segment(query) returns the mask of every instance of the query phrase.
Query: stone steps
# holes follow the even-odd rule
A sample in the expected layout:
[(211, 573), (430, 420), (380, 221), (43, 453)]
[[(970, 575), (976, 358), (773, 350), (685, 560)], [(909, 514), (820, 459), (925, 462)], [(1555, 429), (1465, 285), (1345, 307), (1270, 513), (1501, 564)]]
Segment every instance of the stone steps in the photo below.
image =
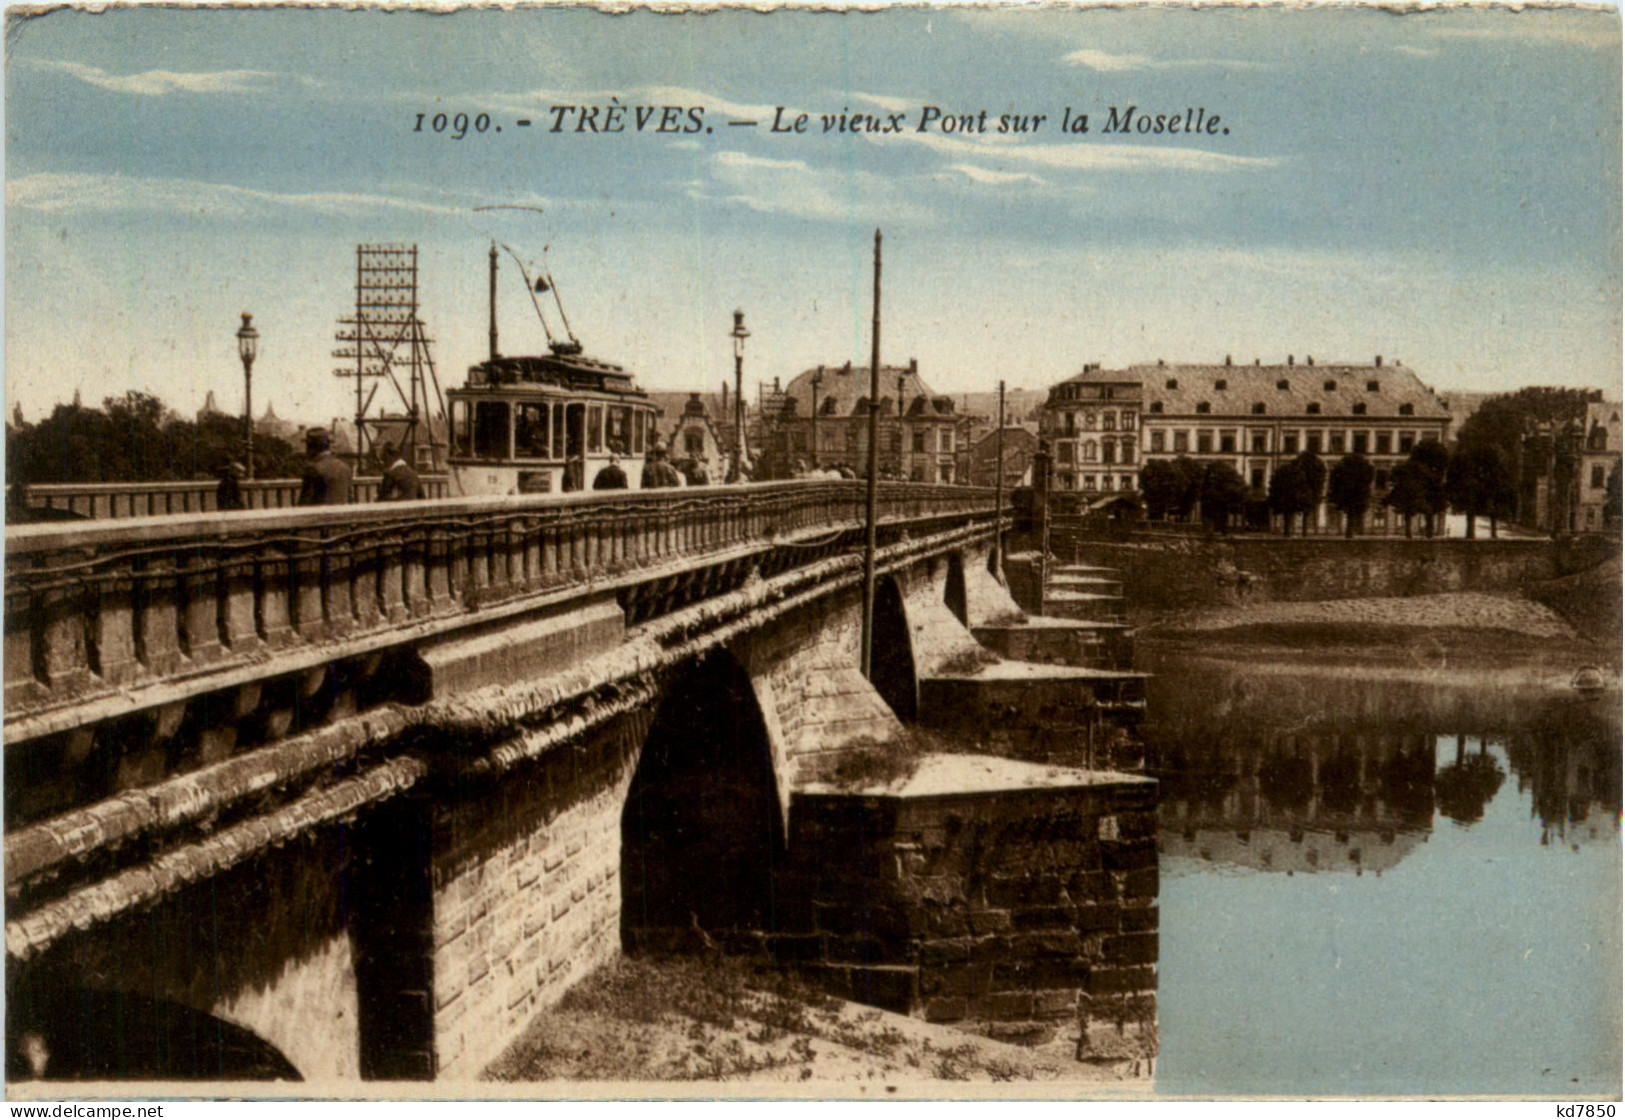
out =
[(1061, 589), (1045, 591), (1045, 611), (1049, 616), (1068, 619), (1109, 622), (1120, 622), (1125, 615), (1122, 595), (1108, 594), (1098, 594)]

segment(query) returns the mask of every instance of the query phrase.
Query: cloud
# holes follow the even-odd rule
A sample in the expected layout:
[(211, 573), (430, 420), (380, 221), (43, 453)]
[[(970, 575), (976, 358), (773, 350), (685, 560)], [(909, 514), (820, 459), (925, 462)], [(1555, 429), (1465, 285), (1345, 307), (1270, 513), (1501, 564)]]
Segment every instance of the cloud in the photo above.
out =
[(247, 70), (197, 71), (186, 72), (155, 70), (123, 75), (113, 74), (99, 67), (67, 61), (41, 60), (34, 65), (72, 76), (94, 87), (113, 92), (142, 96), (163, 96), (173, 93), (262, 93), (289, 82), (313, 87), (316, 83), (309, 78), (266, 71)]
[(1020, 183), (1029, 183), (1035, 185), (1047, 185), (1047, 181), (1036, 175), (1024, 172), (1004, 172), (969, 164), (957, 163), (951, 165), (947, 170), (959, 173), (975, 183), (990, 185), (1010, 185)]
[(1200, 59), (1157, 59), (1147, 55), (1135, 54), (1116, 54), (1089, 48), (1082, 48), (1064, 55), (1064, 61), (1100, 72), (1112, 73), (1138, 71), (1160, 71), (1186, 69), (1223, 69), (1245, 71), (1265, 69), (1264, 64), (1250, 61), (1212, 58)]
[(906, 198), (894, 179), (862, 171), (819, 171), (801, 160), (773, 159), (731, 150), (717, 153), (710, 161), (712, 189), (690, 190), (690, 198), (745, 206), (761, 213), (777, 213), (806, 219), (838, 222), (883, 219), (888, 221), (927, 222), (933, 218), (931, 212)]
[(119, 175), (39, 173), (8, 181), (5, 192), (6, 208), (47, 213), (102, 213), (153, 211), (200, 217), (248, 218), (263, 215), (267, 205), (333, 216), (351, 216), (370, 211), (402, 211), (447, 216), (468, 214), (468, 207), (447, 205), (406, 197), (329, 191), (301, 193), (276, 192), (182, 179), (133, 178)]
[(1441, 51), (1437, 48), (1426, 48), (1409, 45), (1398, 45), (1391, 49), (1396, 53), (1418, 58), (1430, 58), (1438, 56)]
[(1617, 47), (1620, 42), (1620, 25), (1616, 13), (1558, 12), (1521, 11), (1504, 13), (1484, 13), (1480, 19), (1469, 19), (1464, 14), (1444, 13), (1446, 19), (1428, 22), (1423, 28), (1432, 38), (1459, 41), (1511, 41), (1599, 48)]
[(1134, 171), (1177, 170), (1197, 172), (1224, 172), (1269, 169), (1282, 163), (1278, 157), (1239, 156), (1193, 148), (1083, 141), (1062, 144), (996, 143), (965, 140), (938, 134), (909, 131), (891, 136), (870, 138), (875, 142), (901, 141), (923, 145), (957, 161), (970, 160), (1023, 163), (1050, 169), (1073, 171)]

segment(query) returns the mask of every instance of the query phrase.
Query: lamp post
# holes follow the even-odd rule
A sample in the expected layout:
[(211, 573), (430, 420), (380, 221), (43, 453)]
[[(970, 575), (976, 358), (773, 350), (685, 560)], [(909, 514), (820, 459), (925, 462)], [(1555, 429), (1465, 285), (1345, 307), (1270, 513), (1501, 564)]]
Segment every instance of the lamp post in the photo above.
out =
[(811, 469), (816, 472), (819, 468), (818, 455), (818, 391), (822, 381), (822, 366), (812, 374), (811, 383), (811, 407), (810, 411), (811, 423)]
[(236, 335), (238, 343), (238, 351), (243, 365), (245, 381), (245, 476), (251, 480), (255, 477), (253, 440), (253, 424), (251, 382), (252, 365), (258, 353), (259, 333), (252, 323), (252, 315), (246, 311), (241, 313), (242, 324)]
[(744, 325), (744, 313), (742, 309), (737, 309), (733, 312), (734, 324), (731, 334), (733, 342), (735, 365), (735, 440), (732, 475), (734, 481), (742, 481), (745, 435), (742, 384), (742, 364), (746, 339), (751, 335)]

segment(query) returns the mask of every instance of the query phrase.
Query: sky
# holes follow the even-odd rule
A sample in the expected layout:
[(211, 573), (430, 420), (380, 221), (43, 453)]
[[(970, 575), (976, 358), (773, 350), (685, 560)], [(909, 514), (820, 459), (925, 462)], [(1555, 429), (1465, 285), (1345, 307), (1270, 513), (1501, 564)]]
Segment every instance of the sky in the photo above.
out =
[[(487, 349), (486, 251), (494, 238), (530, 267), (545, 259), (587, 353), (628, 366), (648, 389), (713, 389), (733, 377), (732, 310), (746, 311), (745, 387), (817, 365), (869, 360), (874, 230), (883, 230), (883, 361), (915, 360), (938, 392), (1048, 386), (1096, 362), (1399, 359), (1442, 392), (1553, 384), (1619, 389), (1621, 316), (1620, 23), (1617, 11), (1384, 11), (1331, 9), (631, 13), (552, 9), (431, 13), (290, 9), (61, 11), (8, 24), (5, 96), (5, 396), (32, 420), (79, 391), (87, 404), (139, 387), (189, 413), (213, 390), (223, 409), (241, 409), (238, 312), (252, 311), (263, 340), (254, 371), (255, 410), (320, 421), (351, 411), (354, 387), (332, 376), (335, 321), (352, 306), (357, 241), (418, 244), (424, 316), (442, 385), (457, 384)], [(503, 352), (536, 352), (544, 343), (523, 282), (505, 253), (498, 301)], [(1219, 117), (1215, 132), (1108, 132), (1132, 105), (1137, 116)], [(822, 116), (899, 113), (893, 133), (825, 131)], [(568, 106), (621, 107), (624, 132), (583, 131)], [(1034, 132), (998, 134), (1000, 115), (1045, 116)], [(944, 130), (943, 120), (986, 111), (986, 130)], [(806, 132), (772, 130), (806, 112)], [(664, 105), (680, 130), (658, 132)], [(1085, 114), (1087, 134), (1061, 128)]]

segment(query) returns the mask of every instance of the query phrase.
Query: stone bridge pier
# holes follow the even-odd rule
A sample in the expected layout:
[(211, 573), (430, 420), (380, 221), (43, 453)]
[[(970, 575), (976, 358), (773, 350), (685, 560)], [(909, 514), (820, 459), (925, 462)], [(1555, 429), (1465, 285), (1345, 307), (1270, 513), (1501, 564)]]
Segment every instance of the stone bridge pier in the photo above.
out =
[[(220, 617), (318, 619), (307, 655), (295, 632), (280, 655), (179, 675), (169, 666), (149, 690), (125, 667), (123, 699), (62, 706), (52, 666), (94, 683), (105, 607), (84, 625), (8, 601), (7, 649), (30, 648), (36, 670), (15, 692), (41, 704), (32, 722), (8, 723), (7, 780), (26, 775), (30, 789), (7, 798), (7, 1042), (13, 1076), (377, 1079), (473, 1078), (580, 977), (622, 953), (718, 946), (793, 969), (846, 996), (1143, 1073), (1155, 1054), (1156, 880), (1152, 781), (1096, 768), (1055, 700), (1132, 731), (1139, 678), (1121, 672), (1000, 660), (972, 637), (976, 627), (1020, 625), (1021, 613), (986, 568), (992, 525), (980, 491), (899, 489), (881, 526), (871, 683), (859, 670), (861, 526), (853, 517), (858, 486), (825, 484), (773, 494), (776, 529), (739, 504), (684, 526), (625, 517), (615, 496), (603, 516), (537, 514), (535, 554), (523, 530), (435, 530), (422, 572), (389, 568), (355, 542), (247, 582), (201, 582), (265, 595), (283, 580), (320, 580), (287, 613), (222, 607)], [(162, 648), (150, 572), (199, 584), (199, 564), (157, 565), (147, 526), (134, 586), (100, 584), (142, 607), (133, 661)], [(341, 627), (328, 604), (335, 579), (370, 630)], [(399, 601), (423, 610), (364, 612), (367, 595)], [(56, 594), (61, 582), (21, 588), (25, 605)], [(210, 617), (194, 597), (165, 619)], [(306, 666), (320, 652), (331, 667), (317, 679)]]

